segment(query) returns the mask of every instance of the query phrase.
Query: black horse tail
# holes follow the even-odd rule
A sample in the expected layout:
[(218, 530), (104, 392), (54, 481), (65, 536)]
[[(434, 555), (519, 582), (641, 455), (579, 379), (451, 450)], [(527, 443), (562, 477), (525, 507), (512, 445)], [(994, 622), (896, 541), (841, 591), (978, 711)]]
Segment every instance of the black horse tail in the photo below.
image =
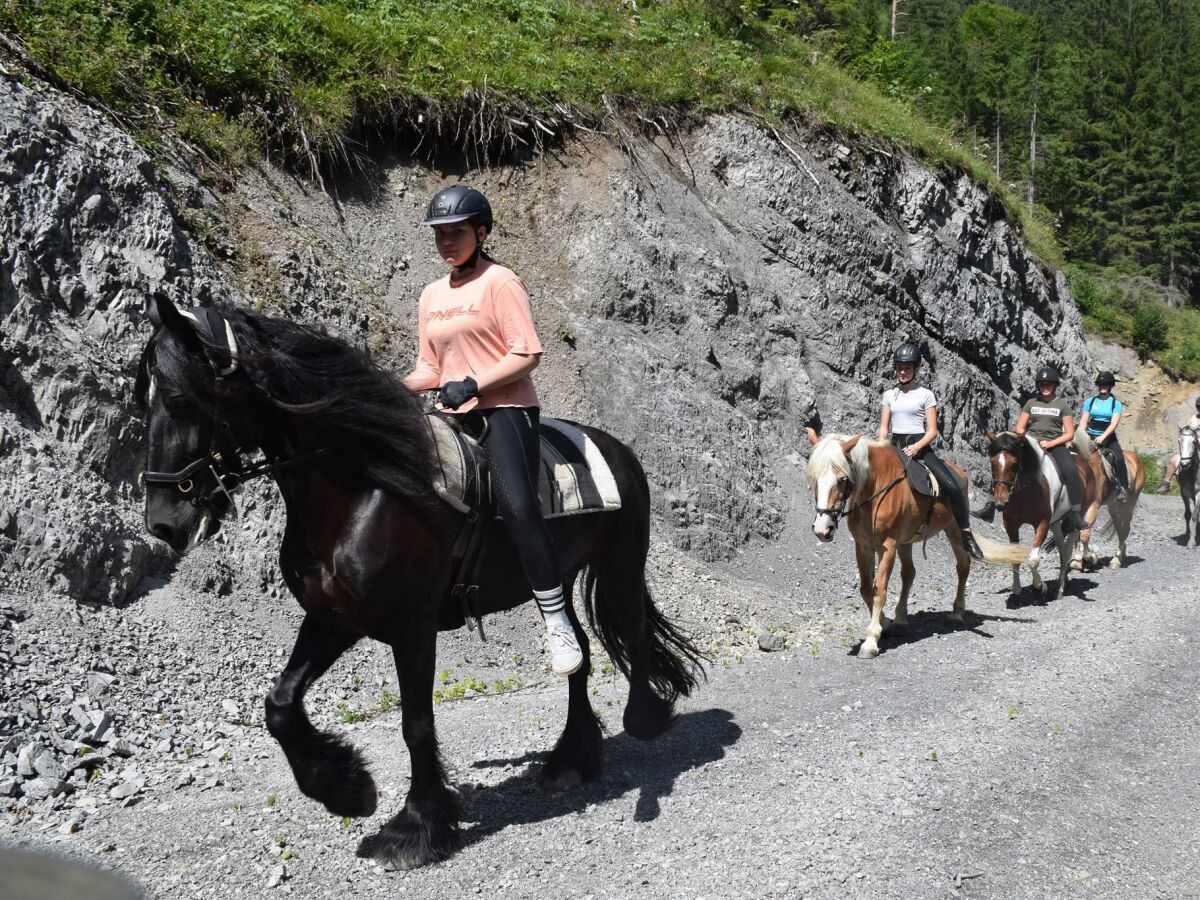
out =
[(588, 429), (608, 457), (620, 485), (622, 508), (610, 515), (617, 516), (600, 557), (587, 566), (583, 592), (588, 623), (616, 667), (631, 681), (631, 706), (646, 680), (659, 700), (664, 701), (668, 723), (671, 705), (678, 697), (689, 695), (703, 676), (704, 657), (687, 635), (657, 609), (645, 580), (645, 565), (649, 547), (649, 490), (643, 470), (631, 450), (608, 435)]
[[(649, 641), (647, 677), (652, 688), (661, 699), (673, 702), (681, 696), (688, 696), (704, 675), (704, 656), (694, 645), (688, 636), (667, 619), (654, 603), (648, 587), (641, 575), (640, 597), (643, 608), (644, 628)], [(602, 563), (589, 567), (585, 575), (584, 593), (588, 623), (616, 667), (625, 677), (632, 680), (630, 642), (622, 623), (614, 612), (610, 594), (613, 590), (613, 582), (623, 580), (623, 573), (608, 568)]]

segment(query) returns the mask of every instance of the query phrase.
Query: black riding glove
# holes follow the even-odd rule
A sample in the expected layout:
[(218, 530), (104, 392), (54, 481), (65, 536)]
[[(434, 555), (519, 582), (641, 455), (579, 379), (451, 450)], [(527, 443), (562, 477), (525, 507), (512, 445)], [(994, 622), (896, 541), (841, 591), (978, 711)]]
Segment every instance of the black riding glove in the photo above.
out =
[(444, 408), (455, 410), (472, 398), (479, 396), (478, 384), (472, 377), (468, 376), (462, 380), (449, 382), (440, 387), (440, 402)]

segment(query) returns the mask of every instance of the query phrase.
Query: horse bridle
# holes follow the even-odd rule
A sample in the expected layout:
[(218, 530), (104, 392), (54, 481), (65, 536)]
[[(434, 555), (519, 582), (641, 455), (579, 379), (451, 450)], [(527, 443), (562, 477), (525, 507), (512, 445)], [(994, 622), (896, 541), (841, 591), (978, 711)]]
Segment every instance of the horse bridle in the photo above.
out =
[[(232, 495), (244, 483), (265, 476), (275, 477), (279, 472), (307, 463), (327, 454), (329, 450), (325, 448), (297, 457), (286, 459), (266, 459), (253, 463), (246, 463), (241, 448), (237, 448), (228, 456), (217, 449), (217, 430), (215, 428), (208, 452), (175, 472), (143, 471), (139, 479), (142, 484), (176, 488), (193, 507), (219, 513), (216, 502), (219, 497), (225, 497), (236, 517), (238, 511)], [(211, 479), (198, 487), (198, 479)]]
[(1192, 444), (1192, 453), (1185, 458), (1180, 449), (1180, 460), (1178, 466), (1179, 469), (1187, 468), (1195, 464), (1199, 455), (1197, 451), (1200, 447), (1200, 430), (1191, 426), (1184, 426), (1180, 428), (1180, 434), (1186, 431), (1191, 433), (1193, 439)]
[[(231, 325), (216, 310), (197, 308), (200, 315), (183, 309), (179, 312), (192, 322), (198, 333), (206, 333), (210, 339), (215, 338), (219, 326), (224, 344), (228, 349), (223, 359), (206, 354), (218, 386), (214, 407), (210, 441), (208, 451), (176, 472), (144, 471), (139, 476), (140, 484), (176, 488), (193, 507), (220, 514), (216, 501), (220, 497), (225, 497), (236, 518), (239, 514), (232, 495), (243, 483), (265, 476), (275, 477), (281, 471), (304, 464), (328, 454), (329, 447), (288, 459), (273, 458), (247, 464), (240, 446), (225, 454), (217, 448), (221, 434), (228, 434), (233, 442), (230, 426), (221, 416), (221, 384), (238, 370), (240, 362), (237, 345)], [(198, 479), (210, 479), (198, 489)]]
[[(889, 491), (899, 483), (905, 479), (906, 475), (902, 473), (878, 491), (846, 510), (846, 504), (850, 493), (844, 494), (835, 505), (829, 508), (816, 507), (816, 514), (829, 516), (836, 527), (840, 518), (846, 517), (860, 509), (868, 503)], [(846, 474), (838, 478), (838, 483), (845, 481), (853, 487), (853, 482)]]

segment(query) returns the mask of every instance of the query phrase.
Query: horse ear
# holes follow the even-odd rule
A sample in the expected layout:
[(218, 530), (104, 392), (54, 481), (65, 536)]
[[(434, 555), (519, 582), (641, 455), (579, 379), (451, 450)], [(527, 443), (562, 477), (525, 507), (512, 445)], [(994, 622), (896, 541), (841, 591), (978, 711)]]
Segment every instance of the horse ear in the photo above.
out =
[(193, 324), (163, 292), (155, 292), (148, 310), (150, 320), (155, 326), (164, 328), (182, 341), (189, 349), (198, 350), (203, 346)]
[(841, 446), (844, 453), (849, 454), (857, 444), (862, 437), (862, 434), (858, 434), (847, 441), (843, 442)]
[(183, 324), (183, 318), (174, 303), (163, 292), (155, 292), (150, 301), (147, 312), (151, 322), (155, 327), (181, 325)]
[(805, 430), (810, 444), (814, 446), (818, 444), (820, 440), (819, 434), (815, 428), (811, 426), (806, 426)]

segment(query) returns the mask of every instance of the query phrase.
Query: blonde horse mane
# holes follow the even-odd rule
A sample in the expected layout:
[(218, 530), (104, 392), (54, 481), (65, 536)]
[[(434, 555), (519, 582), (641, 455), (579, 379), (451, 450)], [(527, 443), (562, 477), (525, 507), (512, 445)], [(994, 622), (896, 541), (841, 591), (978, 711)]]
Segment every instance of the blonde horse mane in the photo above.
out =
[(863, 434), (848, 456), (842, 448), (844, 442), (855, 436), (835, 433), (822, 438), (814, 447), (809, 458), (807, 473), (809, 481), (814, 483), (823, 475), (832, 470), (845, 474), (856, 485), (861, 485), (870, 473), (869, 448), (875, 445), (883, 445), (882, 442), (870, 440)]

